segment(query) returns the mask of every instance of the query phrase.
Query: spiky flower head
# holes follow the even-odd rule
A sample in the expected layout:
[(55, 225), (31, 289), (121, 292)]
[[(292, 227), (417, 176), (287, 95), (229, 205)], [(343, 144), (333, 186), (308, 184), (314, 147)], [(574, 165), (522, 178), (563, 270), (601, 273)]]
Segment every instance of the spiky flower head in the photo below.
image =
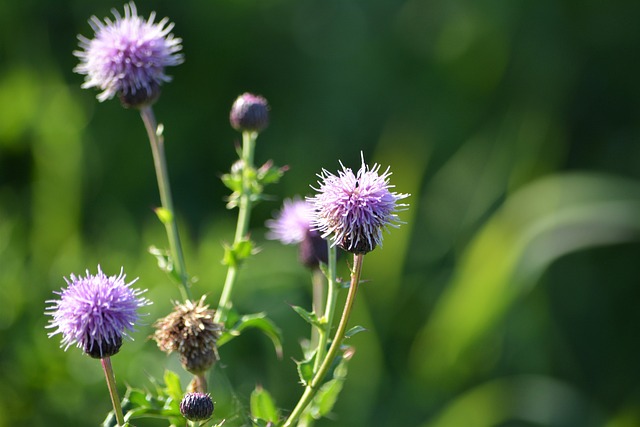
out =
[(116, 21), (106, 17), (103, 22), (93, 15), (88, 21), (95, 33), (95, 38), (89, 39), (80, 35), (78, 37), (82, 51), (75, 51), (74, 55), (80, 59), (80, 64), (74, 68), (75, 72), (86, 76), (83, 88), (97, 87), (102, 91), (97, 97), (101, 102), (119, 95), (124, 107), (141, 107), (154, 102), (159, 95), (161, 83), (172, 80), (165, 73), (165, 67), (179, 65), (184, 61), (183, 55), (178, 52), (182, 49), (180, 38), (176, 38), (170, 33), (174, 26), (166, 17), (155, 24), (155, 11), (146, 20), (138, 16), (135, 4), (131, 2), (124, 6), (124, 18), (117, 10), (111, 9)]
[(61, 297), (57, 300), (49, 300), (45, 302), (51, 304), (44, 313), (53, 317), (46, 328), (57, 328), (48, 334), (49, 338), (61, 332), (62, 336), (61, 347), (67, 348), (74, 344), (89, 355), (95, 358), (108, 357), (118, 352), (124, 336), (129, 337), (127, 330), (131, 332), (139, 318), (138, 309), (152, 303), (145, 298), (139, 296), (147, 290), (132, 289), (131, 285), (137, 281), (125, 282), (126, 276), (121, 268), (119, 276), (106, 276), (98, 265), (97, 275), (91, 275), (87, 269), (85, 277), (72, 275), (65, 279), (69, 287), (53, 292)]
[(320, 262), (327, 263), (327, 241), (321, 237), (318, 231), (313, 228), (312, 224), (315, 213), (313, 205), (306, 200), (302, 200), (298, 198), (284, 200), (282, 209), (276, 213), (274, 218), (266, 221), (266, 225), (269, 229), (266, 238), (273, 240), (278, 240), (284, 244), (299, 244), (299, 259), (302, 264), (309, 268), (314, 268), (318, 266)]
[(221, 324), (214, 322), (215, 310), (210, 309), (204, 302), (205, 295), (196, 303), (188, 300), (183, 304), (175, 303), (173, 311), (167, 316), (156, 321), (154, 325), (156, 329), (153, 338), (160, 349), (168, 354), (174, 351), (179, 353), (181, 363), (186, 370), (194, 374), (199, 374), (205, 372), (219, 359), (216, 343), (223, 329)]
[(212, 415), (214, 410), (214, 404), (210, 395), (204, 393), (194, 392), (185, 394), (180, 404), (180, 412), (185, 418), (191, 421), (200, 421), (209, 419)]
[(340, 162), (342, 169), (336, 176), (324, 169), (319, 176), (317, 194), (307, 199), (313, 206), (316, 212), (313, 222), (313, 227), (320, 232), (323, 238), (330, 238), (332, 246), (337, 245), (354, 254), (366, 254), (382, 243), (382, 230), (389, 226), (398, 227), (400, 222), (396, 212), (404, 210), (408, 205), (397, 202), (409, 195), (389, 191), (395, 186), (389, 184), (390, 171), (388, 167), (383, 174), (379, 174), (380, 165), (376, 164), (371, 168), (365, 164), (364, 157), (361, 153), (362, 164), (356, 174)]
[(269, 108), (267, 100), (263, 97), (249, 93), (244, 93), (235, 100), (230, 111), (230, 122), (232, 127), (239, 131), (245, 131), (260, 132), (268, 126), (269, 120)]

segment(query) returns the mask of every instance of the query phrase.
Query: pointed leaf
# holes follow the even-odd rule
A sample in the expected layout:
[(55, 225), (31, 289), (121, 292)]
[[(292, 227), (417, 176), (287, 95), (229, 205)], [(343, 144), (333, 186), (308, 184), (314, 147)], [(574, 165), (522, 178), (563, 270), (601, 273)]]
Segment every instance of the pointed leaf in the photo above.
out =
[(162, 207), (159, 207), (154, 209), (155, 212), (160, 221), (165, 225), (171, 223), (173, 220), (173, 216), (172, 212), (167, 209)]
[(293, 310), (297, 313), (308, 323), (319, 328), (322, 327), (320, 321), (317, 316), (315, 312), (310, 312), (301, 307), (293, 305), (292, 306)]
[(350, 338), (356, 334), (360, 332), (368, 331), (367, 330), (367, 329), (359, 325), (358, 325), (349, 329), (345, 334), (345, 338)]
[(165, 370), (164, 377), (165, 387), (167, 395), (175, 401), (180, 402), (183, 396), (183, 392), (182, 390), (179, 376), (174, 372), (170, 370)]
[(250, 408), (252, 417), (276, 423), (279, 418), (279, 413), (270, 393), (258, 385), (251, 394), (250, 401)]
[(282, 337), (280, 329), (269, 319), (267, 318), (265, 312), (242, 316), (234, 326), (229, 330), (224, 332), (217, 341), (218, 347), (220, 347), (235, 337), (240, 335), (245, 329), (252, 328), (256, 328), (260, 330), (271, 339), (278, 357), (282, 357)]
[(306, 386), (310, 383), (313, 378), (314, 374), (314, 368), (313, 370), (314, 362), (314, 357), (315, 353), (310, 357), (301, 361), (294, 361), (297, 365), (297, 370), (302, 384)]

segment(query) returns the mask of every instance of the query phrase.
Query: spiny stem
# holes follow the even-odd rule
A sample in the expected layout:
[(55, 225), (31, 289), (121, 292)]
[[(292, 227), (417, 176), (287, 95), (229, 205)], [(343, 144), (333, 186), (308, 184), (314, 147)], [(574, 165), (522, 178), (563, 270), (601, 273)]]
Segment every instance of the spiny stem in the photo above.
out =
[(106, 378), (106, 380), (118, 426), (124, 426), (125, 424), (119, 397), (116, 387), (115, 378), (112, 367), (110, 357), (101, 358), (101, 362)]
[(169, 214), (170, 218), (161, 220), (165, 226), (169, 243), (173, 266), (180, 280), (182, 287), (179, 289), (184, 300), (191, 299), (187, 273), (174, 210), (164, 149), (164, 139), (161, 130), (158, 126), (151, 106), (147, 106), (140, 110), (141, 116), (147, 131), (152, 151), (162, 207)]
[[(255, 144), (258, 134), (257, 132), (249, 131), (243, 131), (243, 142), (241, 158), (242, 164), (242, 193), (240, 194), (238, 219), (234, 239), (234, 248), (245, 238), (248, 232), (251, 209), (251, 177), (254, 167), (253, 163), (254, 159)], [(231, 265), (227, 269), (227, 274), (216, 313), (213, 320), (218, 323), (227, 319), (222, 319), (223, 314), (228, 310), (231, 297), (231, 293), (237, 277), (237, 266)]]
[(361, 273), (364, 254), (354, 254), (354, 263), (351, 274), (351, 282), (342, 315), (337, 329), (331, 345), (318, 370), (311, 381), (306, 387), (304, 392), (296, 406), (287, 419), (282, 427), (290, 427), (296, 422), (313, 398), (330, 367), (338, 351), (346, 333), (346, 329), (357, 291)]

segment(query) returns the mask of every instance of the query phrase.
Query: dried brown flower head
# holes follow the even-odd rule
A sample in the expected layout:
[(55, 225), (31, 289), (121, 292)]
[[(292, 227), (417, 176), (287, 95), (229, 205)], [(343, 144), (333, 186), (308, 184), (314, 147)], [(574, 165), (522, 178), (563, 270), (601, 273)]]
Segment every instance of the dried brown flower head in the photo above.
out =
[(153, 337), (160, 349), (168, 354), (174, 351), (179, 353), (181, 363), (186, 370), (196, 375), (205, 372), (219, 359), (216, 342), (220, 335), (223, 328), (221, 324), (214, 322), (215, 310), (210, 309), (204, 302), (205, 295), (196, 303), (189, 300), (182, 304), (174, 303), (174, 309), (170, 314), (154, 323), (156, 330)]

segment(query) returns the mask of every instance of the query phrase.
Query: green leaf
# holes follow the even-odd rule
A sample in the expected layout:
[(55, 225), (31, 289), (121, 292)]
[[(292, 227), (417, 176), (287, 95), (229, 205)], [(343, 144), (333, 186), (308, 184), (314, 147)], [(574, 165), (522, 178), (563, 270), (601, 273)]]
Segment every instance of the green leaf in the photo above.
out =
[(279, 412), (270, 393), (258, 385), (251, 394), (250, 399), (250, 409), (252, 417), (276, 423), (279, 418)]
[(162, 207), (159, 207), (154, 209), (155, 212), (157, 216), (164, 225), (168, 224), (172, 222), (173, 220), (173, 216), (172, 212), (167, 209)]
[(242, 316), (232, 328), (224, 332), (217, 341), (218, 347), (220, 347), (235, 337), (239, 336), (245, 329), (252, 328), (256, 328), (260, 330), (271, 339), (278, 357), (282, 358), (282, 337), (280, 329), (269, 319), (266, 317), (266, 313), (262, 312)]
[(225, 186), (234, 192), (241, 193), (242, 189), (242, 175), (233, 173), (235, 174), (226, 174), (222, 175), (221, 180)]
[(303, 308), (298, 306), (292, 305), (293, 310), (297, 313), (308, 323), (319, 328), (323, 327), (322, 326), (322, 325), (316, 314), (317, 313), (307, 311)]
[(322, 385), (315, 398), (314, 406), (315, 412), (313, 417), (318, 418), (325, 416), (330, 413), (334, 406), (343, 387), (344, 379), (333, 379)]
[(238, 267), (241, 263), (243, 261), (250, 256), (255, 252), (254, 245), (252, 241), (248, 239), (244, 239), (236, 243), (231, 247), (225, 244), (224, 250), (225, 250), (222, 262), (225, 265), (232, 267)]
[(359, 325), (356, 325), (348, 330), (345, 334), (345, 338), (350, 338), (356, 334), (360, 332), (368, 331), (367, 330), (367, 329)]
[(310, 383), (313, 378), (314, 374), (314, 359), (315, 353), (311, 355), (307, 359), (300, 361), (295, 361), (297, 368), (298, 373), (302, 384), (306, 386)]
[(416, 337), (410, 357), (411, 368), (425, 384), (446, 384), (449, 389), (456, 388), (465, 377), (459, 374), (459, 368), (481, 358), (477, 353), (478, 344), (488, 335), (513, 305), (537, 283), (547, 267), (557, 259), (571, 252), (599, 245), (618, 243), (636, 239), (640, 226), (640, 191), (636, 182), (598, 174), (572, 173), (546, 177), (525, 187), (510, 196), (478, 232), (461, 255), (457, 267), (428, 320)]
[(164, 380), (166, 387), (166, 394), (170, 397), (175, 401), (179, 402), (182, 400), (183, 394), (179, 376), (174, 372), (170, 370), (165, 370), (164, 376)]

